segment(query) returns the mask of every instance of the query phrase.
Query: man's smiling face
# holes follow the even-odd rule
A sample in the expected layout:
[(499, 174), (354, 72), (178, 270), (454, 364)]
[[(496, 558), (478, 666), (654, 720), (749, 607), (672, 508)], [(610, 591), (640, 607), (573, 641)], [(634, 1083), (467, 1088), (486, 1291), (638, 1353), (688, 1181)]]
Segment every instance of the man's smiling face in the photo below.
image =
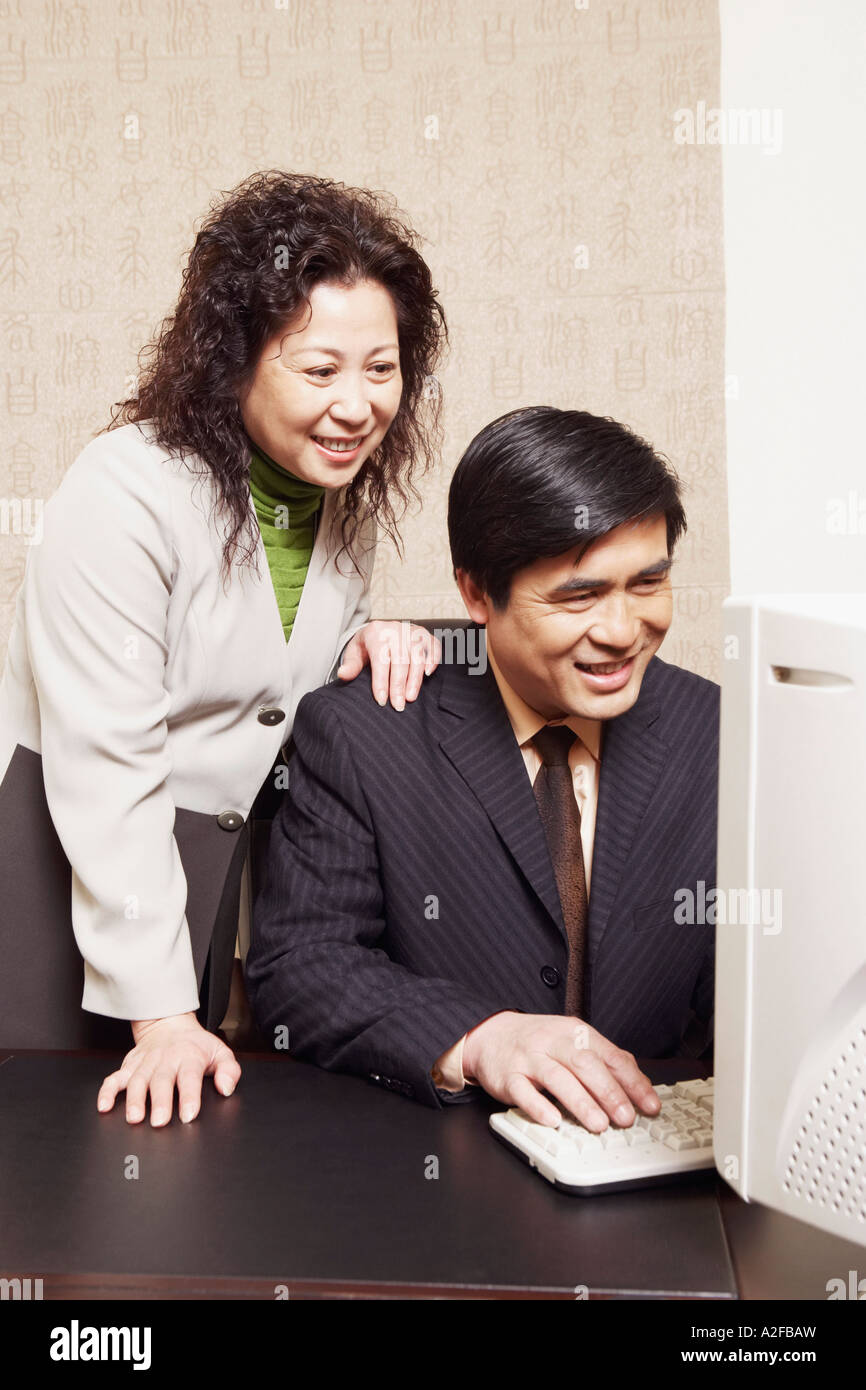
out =
[(647, 666), (662, 642), (672, 620), (672, 595), (665, 515), (660, 514), (645, 520), (624, 523), (589, 545), (578, 560), (580, 545), (563, 554), (534, 562), (514, 575), (507, 608), (499, 612), (462, 569), (458, 573), (458, 582), (471, 618), (486, 625), (489, 645), (506, 680), (532, 709), (549, 721), (574, 715), (605, 720), (620, 716), (636, 702)]

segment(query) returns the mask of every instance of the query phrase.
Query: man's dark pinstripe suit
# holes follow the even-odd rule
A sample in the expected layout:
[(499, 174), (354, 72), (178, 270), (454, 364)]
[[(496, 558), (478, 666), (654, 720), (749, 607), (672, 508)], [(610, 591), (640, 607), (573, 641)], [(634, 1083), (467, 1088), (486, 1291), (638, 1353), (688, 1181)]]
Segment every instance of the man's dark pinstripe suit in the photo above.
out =
[[(466, 1031), (499, 1009), (561, 1014), (564, 1010), (567, 942), (550, 858), (527, 771), (491, 669), (479, 675), (460, 665), (442, 665), (423, 683), (418, 697), (401, 712), (372, 700), (368, 670), (351, 683), (334, 683), (303, 697), (294, 724), (288, 790), (272, 825), (264, 886), (256, 899), (246, 974), (253, 1011), (266, 1037), (285, 1024), (291, 1053), (329, 1069), (357, 1072), (434, 1106), (451, 1099), (429, 1076), (435, 1060)], [(719, 688), (711, 681), (652, 657), (634, 707), (604, 725), (588, 923), (587, 1019), (604, 1037), (641, 1058), (699, 1054), (711, 1046), (714, 979), (714, 930), (708, 925), (678, 925), (674, 920), (675, 890), (715, 884)]]

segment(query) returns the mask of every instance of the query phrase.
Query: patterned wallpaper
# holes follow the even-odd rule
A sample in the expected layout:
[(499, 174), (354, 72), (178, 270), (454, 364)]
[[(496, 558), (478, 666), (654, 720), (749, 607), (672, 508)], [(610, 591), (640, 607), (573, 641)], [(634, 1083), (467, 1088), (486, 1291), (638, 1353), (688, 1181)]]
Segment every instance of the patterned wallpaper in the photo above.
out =
[(543, 403), (612, 415), (635, 428), (671, 459), (685, 483), (689, 530), (677, 553), (675, 619), (660, 655), (718, 680), (719, 605), (728, 588), (727, 511), (724, 462), (723, 285), (720, 147), (674, 142), (675, 111), (718, 102), (719, 26), (714, 0), (118, 0), (0, 0), (0, 269), (3, 357), (0, 594), (3, 651), (33, 527), (27, 523), (135, 377), (137, 352), (174, 303), (184, 258), (211, 197), (261, 167), (310, 172), (392, 192), (421, 235), (451, 328), (452, 346), (443, 373), (445, 440), (442, 462), (422, 481), (423, 509), (404, 521), (405, 561), (384, 544), (376, 557), (374, 615), (463, 617), (448, 558), (444, 513), (448, 481), (463, 448), (482, 424), (516, 406)]

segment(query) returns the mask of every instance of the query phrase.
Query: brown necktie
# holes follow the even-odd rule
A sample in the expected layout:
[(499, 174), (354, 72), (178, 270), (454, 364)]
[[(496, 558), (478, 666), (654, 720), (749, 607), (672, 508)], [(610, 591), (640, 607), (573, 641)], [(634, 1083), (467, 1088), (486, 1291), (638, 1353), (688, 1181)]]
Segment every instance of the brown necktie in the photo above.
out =
[(565, 1013), (582, 1016), (586, 925), (588, 908), (585, 871), (580, 830), (580, 812), (574, 795), (572, 775), (568, 765), (568, 755), (577, 735), (565, 725), (553, 726), (547, 725), (533, 737), (533, 742), (542, 760), (533, 788), (550, 852), (569, 945)]

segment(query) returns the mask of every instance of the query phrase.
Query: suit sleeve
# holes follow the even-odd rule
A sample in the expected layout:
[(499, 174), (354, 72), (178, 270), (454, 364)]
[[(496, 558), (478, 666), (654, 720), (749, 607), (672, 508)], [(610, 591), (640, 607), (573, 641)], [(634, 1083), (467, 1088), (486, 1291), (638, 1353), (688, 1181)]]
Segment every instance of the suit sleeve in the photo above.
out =
[(708, 1061), (712, 1066), (714, 1037), (715, 944), (711, 943), (704, 958), (692, 995), (690, 1015), (683, 1032), (677, 1055)]
[(156, 460), (148, 470), (104, 454), (98, 466), (84, 460), (72, 468), (46, 509), (43, 543), (30, 552), (25, 580), (26, 636), (39, 705), (43, 775), (48, 809), (72, 871), (71, 912), (74, 934), (85, 963), (82, 1008), (99, 1014), (130, 1019), (158, 1017), (195, 1010), (199, 999), (186, 914), (187, 885), (173, 833), (175, 806), (166, 784), (172, 763), (167, 743), (166, 618), (172, 580), (171, 516), (165, 481)]
[(262, 1033), (271, 1039), (282, 1025), (287, 1031), (288, 1050), (323, 1067), (390, 1079), (398, 1089), (436, 1107), (444, 1102), (430, 1075), (437, 1058), (470, 1028), (502, 1007), (500, 1001), (471, 993), (452, 979), (422, 977), (390, 958), (383, 946), (386, 921), (375, 828), (333, 694), (323, 691), (306, 695), (297, 708), (289, 787), (272, 825), (266, 882), (255, 902), (246, 971), (251, 1003)]
[(358, 531), (357, 558), (361, 573), (356, 572), (346, 554), (341, 557), (339, 563), (350, 567), (352, 571), (349, 581), (341, 633), (337, 641), (335, 657), (327, 681), (335, 679), (345, 648), (353, 636), (370, 622), (371, 612), (370, 587), (377, 540), (377, 525), (372, 514), (368, 514)]

